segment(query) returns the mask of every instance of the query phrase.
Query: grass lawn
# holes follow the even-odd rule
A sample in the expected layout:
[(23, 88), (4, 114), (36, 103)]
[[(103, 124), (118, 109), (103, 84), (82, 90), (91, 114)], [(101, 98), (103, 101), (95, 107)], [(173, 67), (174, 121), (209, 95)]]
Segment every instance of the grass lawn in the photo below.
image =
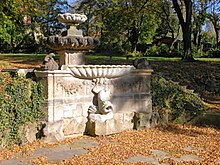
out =
[(44, 58), (45, 56), (45, 54), (0, 54), (0, 58), (4, 57), (8, 58), (9, 57), (17, 57), (32, 58)]
[[(11, 58), (12, 62), (12, 64), (14, 60), (22, 58), (26, 59), (30, 59), (34, 60), (34, 59), (38, 60), (38, 59), (42, 60), (46, 55), (47, 54), (0, 54), (0, 60), (4, 61), (9, 61), (9, 63)], [(99, 55), (86, 55), (85, 59), (89, 62), (92, 61), (98, 61), (96, 60), (105, 61), (120, 61), (121, 63), (125, 63), (123, 62), (126, 61), (126, 57), (124, 56), (112, 56), (112, 58), (111, 60), (109, 56)], [(129, 60), (133, 60), (137, 58), (146, 58), (150, 61), (181, 61), (181, 58), (179, 57), (130, 57)], [(195, 60), (202, 61), (207, 61), (220, 62), (220, 58), (195, 58)], [(58, 57), (54, 58), (57, 59), (58, 59)]]

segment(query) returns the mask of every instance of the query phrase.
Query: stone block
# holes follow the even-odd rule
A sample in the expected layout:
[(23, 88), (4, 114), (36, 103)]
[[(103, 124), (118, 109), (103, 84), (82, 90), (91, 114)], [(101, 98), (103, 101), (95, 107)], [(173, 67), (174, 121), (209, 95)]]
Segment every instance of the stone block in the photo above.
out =
[(27, 123), (25, 124), (19, 128), (19, 133), (21, 136), (21, 143), (22, 145), (34, 142), (36, 139), (36, 133), (39, 131), (37, 130), (38, 126), (37, 123)]
[(87, 120), (87, 118), (83, 117), (77, 117), (75, 118), (63, 118), (62, 120), (51, 122), (46, 123), (46, 127), (43, 130), (44, 135), (46, 136), (44, 140), (47, 143), (51, 143), (59, 141), (62, 141), (65, 137), (74, 136), (81, 136), (84, 134)]
[(152, 113), (135, 113), (134, 118), (134, 129), (138, 129), (137, 130), (149, 128), (151, 127), (151, 123), (150, 122)]
[(82, 117), (79, 117), (75, 118), (63, 119), (64, 123), (63, 130), (65, 136), (76, 135), (83, 135), (83, 134), (85, 130), (87, 119), (88, 118)]
[(61, 120), (64, 116), (63, 117), (64, 113), (63, 112), (64, 108), (62, 107), (54, 107), (53, 118), (54, 116), (53, 120), (56, 121)]
[(142, 95), (135, 94), (139, 97), (139, 99), (134, 99), (134, 98), (132, 94), (128, 95), (120, 94), (122, 95), (115, 95), (111, 98), (111, 102), (112, 102), (115, 108), (115, 112), (118, 113), (123, 113), (128, 111), (133, 112), (141, 112), (145, 113), (153, 111), (152, 110), (152, 103), (151, 96), (148, 94), (142, 94), (146, 97), (144, 99), (140, 99), (141, 96), (142, 98)]
[(121, 132), (121, 131), (125, 130), (129, 130), (133, 129), (134, 125), (133, 121), (134, 113), (132, 112), (129, 112), (125, 113), (118, 113), (114, 114), (113, 119), (107, 120), (105, 122), (101, 122), (97, 120), (98, 121), (92, 122), (89, 121), (87, 127), (88, 130), (86, 132), (91, 135), (93, 136), (102, 135), (108, 135)]
[(50, 122), (46, 123), (46, 127), (43, 130), (44, 136), (45, 134), (44, 142), (49, 143), (51, 143), (64, 140), (65, 137), (63, 132), (63, 128), (64, 122), (63, 120), (59, 120), (59, 121)]

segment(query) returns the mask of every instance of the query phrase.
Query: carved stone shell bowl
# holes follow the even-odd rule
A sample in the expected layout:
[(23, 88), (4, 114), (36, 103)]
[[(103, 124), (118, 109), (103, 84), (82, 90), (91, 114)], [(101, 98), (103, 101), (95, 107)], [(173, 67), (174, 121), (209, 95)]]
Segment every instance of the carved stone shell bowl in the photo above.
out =
[(85, 79), (105, 78), (113, 78), (120, 77), (126, 75), (131, 72), (134, 68), (132, 65), (68, 65), (68, 67), (71, 71), (74, 77)]

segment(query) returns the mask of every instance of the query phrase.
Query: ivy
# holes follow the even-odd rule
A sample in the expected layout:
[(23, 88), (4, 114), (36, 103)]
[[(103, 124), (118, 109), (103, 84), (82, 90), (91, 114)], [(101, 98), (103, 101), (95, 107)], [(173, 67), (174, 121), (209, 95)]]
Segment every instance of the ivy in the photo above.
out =
[(170, 80), (166, 80), (166, 79), (162, 77), (157, 75), (153, 75), (151, 83), (152, 87), (152, 96), (153, 106), (155, 106), (158, 111), (162, 111), (165, 109), (168, 111), (170, 118), (171, 121), (180, 121), (180, 118), (184, 117), (184, 122), (190, 121), (191, 120), (195, 117), (201, 114), (204, 112), (206, 107), (200, 97), (194, 93), (193, 93), (184, 87), (179, 85), (176, 83)]
[(41, 83), (33, 81), (32, 79), (28, 79), (20, 77), (12, 77), (8, 74), (2, 74), (0, 71), (0, 143), (4, 146), (8, 146), (12, 144), (19, 144), (21, 136), (18, 131), (21, 126), (27, 122), (34, 122), (39, 119), (42, 114), (41, 106), (43, 99), (43, 86)]

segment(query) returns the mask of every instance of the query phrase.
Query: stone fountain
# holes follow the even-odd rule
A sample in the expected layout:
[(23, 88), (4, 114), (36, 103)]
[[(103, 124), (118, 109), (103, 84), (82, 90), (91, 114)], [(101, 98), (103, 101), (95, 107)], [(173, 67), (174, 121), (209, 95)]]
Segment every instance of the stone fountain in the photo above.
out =
[[(66, 35), (58, 36), (50, 36), (44, 40), (45, 44), (50, 48), (57, 51), (60, 58), (59, 66), (52, 67), (44, 67), (49, 68), (42, 71), (35, 71), (36, 76), (45, 84), (45, 93), (46, 99), (44, 109), (46, 116), (46, 126), (44, 129), (44, 133), (48, 139), (53, 138), (57, 140), (61, 140), (67, 137), (79, 136), (85, 134), (94, 135), (106, 135), (120, 132), (124, 130), (147, 128), (151, 127), (152, 105), (150, 90), (150, 82), (151, 70), (146, 60), (136, 60), (134, 65), (85, 65), (83, 58), (85, 51), (94, 48), (99, 44), (98, 40), (91, 37), (84, 37), (81, 30), (77, 30), (76, 26), (87, 19), (85, 15), (67, 13), (58, 15), (59, 21), (66, 23), (69, 28)], [(51, 55), (47, 57), (45, 66), (52, 65), (47, 61), (53, 57)], [(51, 63), (55, 63), (54, 59)]]

